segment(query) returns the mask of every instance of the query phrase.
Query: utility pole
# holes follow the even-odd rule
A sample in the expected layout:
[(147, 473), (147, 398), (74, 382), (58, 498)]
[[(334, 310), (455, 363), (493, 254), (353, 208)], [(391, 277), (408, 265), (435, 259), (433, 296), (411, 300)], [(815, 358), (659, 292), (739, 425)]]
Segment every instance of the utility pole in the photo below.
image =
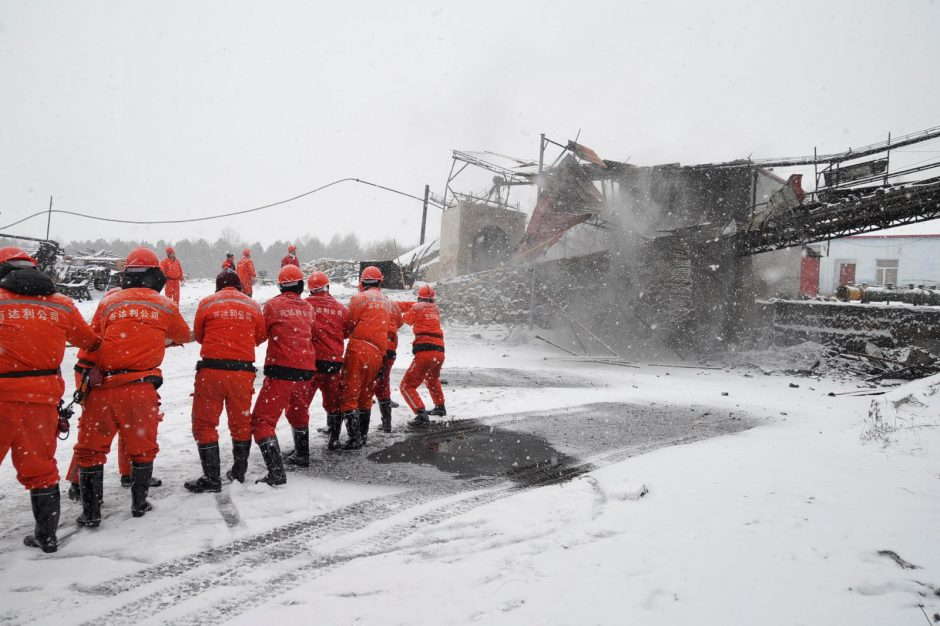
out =
[(48, 213), (47, 215), (47, 219), (46, 240), (48, 240), (50, 236), (51, 220), (52, 209), (53, 203), (53, 196), (50, 196)]
[(425, 235), (427, 214), (429, 197), (429, 185), (425, 185), (425, 188), (423, 204), (422, 220), (421, 224), (420, 237), (419, 245), (423, 245), (425, 241)]
[(540, 133), (540, 140), (539, 163), (537, 182), (537, 204), (540, 199), (541, 201), (542, 187), (542, 182), (541, 177), (544, 167), (545, 138), (545, 133)]

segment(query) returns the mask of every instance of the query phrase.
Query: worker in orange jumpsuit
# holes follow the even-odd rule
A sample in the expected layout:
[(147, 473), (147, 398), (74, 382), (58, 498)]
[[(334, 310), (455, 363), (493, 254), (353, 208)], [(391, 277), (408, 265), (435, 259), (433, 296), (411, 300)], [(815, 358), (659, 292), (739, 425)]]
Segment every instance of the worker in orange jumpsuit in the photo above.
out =
[(160, 263), (160, 268), (166, 277), (165, 295), (178, 304), (180, 299), (180, 289), (184, 276), (180, 261), (178, 260), (172, 247), (167, 247), (165, 251), (167, 256)]
[[(88, 380), (91, 371), (97, 363), (95, 353), (84, 350), (79, 350), (74, 368), (75, 390), (82, 390), (83, 395), (87, 394)], [(127, 454), (125, 440), (119, 431), (118, 436), (118, 464), (121, 486), (127, 488), (131, 487), (131, 462)], [(73, 454), (65, 479), (71, 483), (68, 492), (69, 499), (75, 501), (80, 500), (79, 469)], [(151, 476), (150, 487), (157, 487), (162, 485), (162, 481)], [(120, 291), (120, 288), (112, 288), (104, 296)], [(84, 404), (80, 400), (79, 405)], [(78, 422), (81, 423), (81, 416)]]
[(251, 416), (252, 433), (260, 449), (268, 471), (267, 475), (258, 481), (274, 486), (286, 483), (283, 461), (275, 431), (276, 425), (282, 413), (302, 404), (316, 369), (316, 354), (312, 339), (317, 332), (317, 321), (313, 306), (300, 297), (304, 288), (303, 272), (295, 265), (286, 265), (279, 271), (278, 282), (281, 293), (264, 304), (263, 311), (268, 339), (264, 368), (265, 377)]
[[(390, 307), (390, 328), (388, 345), (376, 383), (374, 394), (379, 406), (381, 418), (381, 427), (384, 432), (391, 432), (391, 424), (392, 406), (390, 380), (391, 371), (397, 357), (398, 338), (398, 331), (404, 323), (402, 314), (414, 303), (389, 301)], [(367, 438), (369, 424), (372, 408), (364, 421), (363, 437)]]
[(53, 281), (37, 269), (36, 263), (24, 250), (14, 247), (0, 248), (0, 465), (10, 451), (18, 480), (30, 493), (35, 524), (34, 532), (24, 538), (24, 543), (48, 553), (57, 551), (57, 532), (60, 510), (59, 476), (55, 457), (58, 419), (57, 404), (61, 400), (65, 386), (60, 372), (66, 341), (86, 350), (94, 350), (99, 345), (99, 338), (84, 321), (70, 299), (56, 293)]
[(194, 339), (202, 345), (196, 374), (192, 411), (192, 428), (204, 474), (197, 479), (184, 483), (185, 488), (194, 493), (221, 492), (221, 478), (218, 428), (220, 415), (224, 404), (233, 447), (233, 467), (226, 473), (230, 480), (244, 481), (251, 444), (251, 402), (256, 369), (254, 365), (255, 347), (268, 339), (262, 310), (256, 302), (240, 291), (241, 285), (237, 274), (224, 270), (216, 277), (216, 292), (199, 302), (194, 323)]
[(229, 270), (236, 273), (236, 265), (233, 253), (226, 253), (226, 257), (222, 264), (222, 270)]
[(345, 449), (360, 449), (364, 444), (362, 422), (369, 419), (375, 382), (388, 346), (388, 340), (392, 325), (389, 300), (381, 290), (383, 278), (381, 271), (373, 266), (367, 266), (362, 272), (359, 285), (360, 291), (352, 297), (349, 304), (346, 325), (349, 340), (346, 350), (341, 387), (340, 408), (349, 439), (345, 445)]
[[(409, 425), (418, 428), (427, 427), (430, 422), (429, 415), (446, 416), (445, 400), (440, 380), (440, 372), (445, 359), (444, 338), (440, 320), (440, 313), (435, 303), (435, 292), (430, 285), (424, 284), (417, 291), (417, 302), (404, 313), (404, 322), (413, 327), (414, 335), (412, 350), (414, 357), (400, 384), (400, 391), (407, 404), (416, 415)], [(426, 410), (417, 388), (422, 383), (426, 385), (431, 395), (434, 407), (430, 412)]]
[(257, 275), (253, 261), (250, 257), (251, 251), (247, 247), (243, 251), (243, 256), (237, 263), (236, 269), (241, 285), (241, 289), (244, 294), (251, 297), (253, 292), (253, 283), (256, 276)]
[(347, 308), (329, 293), (329, 279), (325, 273), (318, 271), (311, 274), (307, 281), (310, 292), (307, 301), (313, 306), (317, 322), (317, 332), (312, 339), (316, 355), (316, 373), (298, 401), (289, 406), (286, 415), (291, 426), (295, 446), (293, 452), (285, 458), (289, 464), (304, 467), (309, 466), (309, 407), (317, 391), (321, 392), (322, 402), (327, 418), (328, 449), (337, 449), (341, 430), (340, 388)]
[(115, 434), (122, 430), (131, 464), (131, 512), (134, 517), (141, 517), (152, 508), (147, 500), (153, 468), (153, 461), (158, 451), (159, 398), (157, 391), (163, 380), (159, 367), (163, 360), (167, 343), (183, 344), (190, 340), (190, 330), (174, 302), (159, 294), (166, 280), (154, 252), (146, 248), (137, 248), (128, 255), (121, 281), (122, 290), (101, 300), (92, 320), (92, 327), (103, 339), (97, 354), (96, 374), (92, 376), (91, 388), (86, 399), (75, 451), (78, 466), (83, 513), (77, 520), (80, 526), (96, 527), (100, 525), (103, 488), (103, 468)]
[(296, 246), (292, 245), (288, 245), (288, 254), (282, 258), (281, 267), (284, 267), (288, 265), (292, 265), (300, 267), (300, 263), (299, 259), (296, 254)]

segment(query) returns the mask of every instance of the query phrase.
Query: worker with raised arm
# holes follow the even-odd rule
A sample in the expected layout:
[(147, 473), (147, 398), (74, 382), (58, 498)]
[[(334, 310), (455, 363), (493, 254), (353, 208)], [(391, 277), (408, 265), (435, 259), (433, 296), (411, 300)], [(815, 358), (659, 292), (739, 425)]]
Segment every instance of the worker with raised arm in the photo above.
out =
[(99, 338), (85, 322), (70, 299), (55, 292), (54, 282), (37, 268), (36, 261), (19, 247), (0, 248), (0, 465), (10, 451), (18, 480), (29, 491), (35, 523), (34, 532), (24, 538), (24, 543), (48, 553), (58, 550), (57, 532), (60, 510), (59, 475), (55, 457), (59, 416), (57, 410), (65, 388), (60, 369), (67, 341), (83, 350), (95, 350), (99, 344)]
[[(404, 322), (413, 327), (414, 335), (412, 350), (414, 357), (400, 384), (400, 392), (415, 416), (408, 424), (414, 428), (426, 428), (430, 422), (429, 415), (446, 416), (445, 400), (440, 380), (440, 372), (445, 359), (444, 336), (441, 326), (440, 313), (435, 303), (435, 292), (430, 285), (424, 284), (417, 291), (417, 301), (404, 314)], [(434, 407), (430, 412), (426, 410), (417, 388), (421, 383), (426, 385), (434, 403)]]

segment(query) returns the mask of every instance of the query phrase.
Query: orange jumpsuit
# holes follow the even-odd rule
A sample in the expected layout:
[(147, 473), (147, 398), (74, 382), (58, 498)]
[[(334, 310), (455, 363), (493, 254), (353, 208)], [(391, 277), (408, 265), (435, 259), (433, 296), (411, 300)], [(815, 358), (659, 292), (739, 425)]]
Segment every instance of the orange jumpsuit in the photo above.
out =
[(19, 481), (29, 490), (55, 486), (60, 479), (55, 458), (58, 414), (56, 407), (66, 387), (59, 369), (63, 358), (66, 341), (86, 350), (93, 350), (98, 344), (98, 337), (84, 321), (71, 300), (59, 294), (43, 296), (27, 296), (0, 288), (0, 408), (0, 464), (10, 450)]
[(404, 314), (404, 321), (414, 328), (414, 337), (412, 350), (414, 357), (400, 384), (400, 392), (408, 405), (416, 414), (425, 408), (417, 388), (422, 383), (426, 385), (436, 406), (444, 406), (445, 400), (440, 380), (440, 373), (444, 360), (444, 337), (440, 322), (440, 313), (435, 303), (419, 301), (413, 304)]
[(160, 264), (161, 269), (166, 276), (167, 280), (164, 290), (164, 294), (178, 305), (180, 297), (180, 286), (184, 276), (180, 261), (176, 258), (172, 259), (168, 257), (162, 260)]
[(404, 323), (402, 315), (413, 303), (389, 301), (390, 305), (390, 330), (388, 344), (381, 368), (375, 386), (374, 395), (379, 402), (391, 400), (390, 378), (392, 369), (397, 358), (398, 336), (398, 331)]
[[(77, 362), (74, 367), (75, 373), (75, 388), (80, 389), (86, 372), (90, 371), (96, 365), (94, 353), (90, 353), (84, 350), (79, 350), (77, 357)], [(127, 455), (124, 437), (118, 436), (118, 467), (120, 476), (130, 476), (131, 472), (131, 462)], [(74, 451), (66, 475), (66, 480), (72, 483), (79, 483), (79, 473)], [(80, 430), (82, 421), (81, 415), (78, 421)]]
[(349, 337), (345, 355), (340, 400), (340, 410), (344, 413), (360, 410), (366, 411), (371, 408), (374, 385), (386, 353), (391, 326), (390, 303), (385, 295), (377, 288), (369, 288), (352, 296), (349, 304), (346, 325)]
[(190, 330), (174, 302), (148, 288), (129, 288), (105, 297), (100, 302), (93, 319), (92, 328), (100, 333), (102, 342), (97, 354), (98, 366), (104, 375), (101, 384), (92, 388), (85, 401), (83, 417), (75, 450), (77, 464), (82, 468), (103, 465), (115, 434), (120, 428), (125, 436), (128, 456), (132, 462), (151, 463), (158, 452), (157, 433), (159, 418), (159, 397), (156, 390), (162, 383), (162, 374), (159, 367), (164, 359), (166, 340), (181, 344), (189, 340)]
[(244, 257), (237, 262), (236, 270), (242, 285), (242, 292), (249, 297), (253, 295), (253, 281), (257, 274), (252, 259), (248, 257)]
[(310, 402), (308, 391), (316, 369), (316, 353), (312, 338), (317, 334), (317, 317), (313, 306), (294, 292), (284, 292), (265, 303), (263, 310), (269, 340), (267, 344), (264, 367), (265, 377), (252, 412), (252, 433), (256, 442), (261, 443), (275, 436), (275, 428), (282, 412), (296, 415), (297, 411), (306, 410)]
[(224, 404), (227, 414), (229, 430), (233, 441), (251, 441), (251, 402), (256, 369), (253, 365), (256, 347), (268, 338), (261, 307), (253, 300), (233, 287), (227, 287), (201, 300), (194, 321), (195, 340), (202, 344), (195, 382), (192, 412), (192, 427), (194, 438), (199, 445), (217, 442), (219, 418)]

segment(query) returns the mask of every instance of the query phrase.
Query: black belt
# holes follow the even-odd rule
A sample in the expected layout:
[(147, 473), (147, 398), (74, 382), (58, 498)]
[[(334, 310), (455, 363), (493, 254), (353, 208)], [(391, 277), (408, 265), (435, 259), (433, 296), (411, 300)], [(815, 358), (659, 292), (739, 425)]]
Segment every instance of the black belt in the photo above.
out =
[(335, 374), (341, 371), (344, 362), (339, 361), (317, 360), (316, 363), (316, 372), (322, 374)]
[(3, 373), (0, 373), (0, 378), (18, 378), (37, 377), (57, 375), (61, 375), (60, 369), (48, 369), (46, 370), (33, 370), (15, 371)]
[[(127, 381), (122, 384), (130, 384), (144, 382), (152, 384), (155, 389), (159, 389), (163, 383), (162, 377), (154, 374), (155, 375), (144, 376), (137, 380), (133, 380)], [(105, 377), (109, 377), (123, 374), (134, 373), (141, 373), (151, 371), (150, 369), (145, 370), (123, 369), (113, 370), (105, 371), (101, 374)]]
[(254, 373), (257, 371), (252, 361), (246, 361), (227, 359), (202, 359), (196, 363), (196, 370), (204, 369), (211, 369), (229, 371), (245, 371)]
[(140, 370), (130, 369), (123, 369), (103, 371), (102, 376), (107, 377), (118, 375), (130, 373), (140, 373), (144, 372), (151, 371), (152, 367), (151, 369)]
[(385, 360), (394, 360), (397, 358), (397, 354), (395, 350), (390, 349), (386, 351)]
[(276, 365), (265, 365), (263, 369), (264, 375), (274, 379), (292, 381), (308, 381), (312, 379), (316, 370), (309, 370)]
[(412, 345), (412, 353), (416, 354), (419, 352), (428, 351), (445, 352), (444, 347), (435, 344), (417, 343)]

